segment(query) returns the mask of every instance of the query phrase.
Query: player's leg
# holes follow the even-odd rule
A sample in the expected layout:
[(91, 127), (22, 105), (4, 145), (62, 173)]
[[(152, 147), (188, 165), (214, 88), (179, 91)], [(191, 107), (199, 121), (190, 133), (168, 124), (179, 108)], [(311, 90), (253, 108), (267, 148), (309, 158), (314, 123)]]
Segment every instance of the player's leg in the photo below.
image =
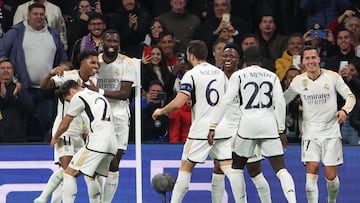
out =
[(34, 202), (35, 203), (43, 203), (47, 202), (48, 197), (52, 194), (52, 192), (56, 190), (56, 189), (60, 184), (63, 180), (63, 173), (64, 171), (62, 167), (61, 167), (51, 175), (44, 189), (40, 195), (40, 196), (35, 199)]
[(328, 194), (328, 203), (335, 203), (339, 190), (340, 183), (337, 173), (338, 175), (338, 166), (325, 166), (324, 168), (325, 170), (326, 182)]
[(214, 167), (212, 177), (212, 188), (211, 192), (212, 198), (212, 203), (221, 203), (225, 189), (225, 176), (223, 172), (220, 168), (220, 165), (218, 160), (214, 160)]
[(286, 198), (289, 203), (293, 203), (297, 201), (296, 200), (295, 185), (292, 177), (285, 167), (284, 154), (282, 143), (281, 144), (280, 138), (276, 139), (264, 139), (259, 145), (264, 155), (264, 156), (269, 157), (269, 160), (272, 167), (277, 176), (280, 181), (283, 192)]
[(196, 163), (201, 163), (205, 161), (209, 154), (211, 148), (206, 140), (194, 140), (188, 138), (185, 143), (183, 149), (181, 160), (181, 165), (179, 169), (178, 176), (175, 183), (171, 198), (171, 203), (181, 203), (184, 197), (188, 190), (190, 182), (191, 175), (194, 167), (195, 167)]
[(321, 151), (321, 142), (317, 140), (303, 139), (302, 138), (301, 147), (301, 160), (306, 166), (306, 191), (307, 199), (309, 203), (318, 203), (319, 196), (318, 183), (319, 166), (322, 152)]
[(325, 174), (328, 194), (328, 203), (335, 203), (339, 190), (340, 183), (338, 175), (338, 165), (343, 164), (343, 159), (342, 146), (341, 139), (339, 138), (331, 138), (333, 139), (328, 139), (323, 142), (323, 146), (322, 151), (324, 152), (322, 157), (324, 165)]
[(254, 162), (250, 162), (249, 159), (246, 165), (247, 169), (252, 181), (257, 189), (258, 195), (262, 203), (271, 203), (271, 197), (270, 188), (268, 183), (261, 170), (261, 159)]
[(124, 119), (114, 117), (114, 122), (115, 130), (117, 141), (118, 151), (116, 155), (110, 164), (109, 173), (108, 171), (107, 177), (104, 184), (104, 190), (102, 194), (102, 200), (104, 203), (111, 202), (115, 194), (118, 187), (120, 173), (119, 172), (119, 165), (123, 155), (125, 152), (127, 148), (127, 144), (129, 139), (129, 123), (128, 125), (129, 119), (122, 118)]
[(118, 149), (118, 151), (116, 155), (112, 160), (110, 164), (109, 171), (106, 179), (104, 185), (104, 189), (102, 197), (102, 202), (107, 203), (111, 203), (114, 196), (116, 192), (118, 186), (119, 178), (119, 164), (123, 154), (124, 154), (124, 150), (120, 149)]
[(89, 200), (90, 203), (100, 203), (101, 199), (101, 188), (99, 183), (96, 177), (83, 176), (86, 183), (88, 192)]
[(73, 169), (69, 167), (65, 170), (63, 177), (64, 177), (63, 182), (63, 196), (62, 194), (63, 203), (71, 203), (75, 202), (75, 200), (77, 192), (77, 182), (76, 177), (80, 174), (78, 170)]
[[(236, 203), (237, 202), (247, 202), (246, 186), (244, 176), (244, 166), (246, 165), (247, 159), (246, 157), (241, 157), (237, 154), (234, 151), (232, 154), (232, 158), (231, 175), (227, 175), (230, 181), (233, 194)], [(225, 170), (226, 172), (226, 169), (222, 169)], [(228, 173), (223, 172), (226, 174)]]

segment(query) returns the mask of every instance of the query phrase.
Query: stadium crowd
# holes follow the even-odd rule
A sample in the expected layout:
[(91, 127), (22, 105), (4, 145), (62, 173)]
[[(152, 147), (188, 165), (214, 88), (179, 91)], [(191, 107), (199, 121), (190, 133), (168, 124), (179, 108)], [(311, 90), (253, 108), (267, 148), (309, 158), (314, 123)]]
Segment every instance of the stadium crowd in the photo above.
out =
[[(155, 121), (151, 119), (152, 111), (167, 104), (176, 96), (183, 74), (191, 68), (191, 64), (186, 60), (185, 49), (189, 41), (196, 39), (204, 41), (209, 51), (207, 61), (224, 70), (223, 48), (229, 43), (233, 43), (240, 47), (240, 55), (239, 70), (244, 63), (243, 50), (250, 46), (256, 46), (260, 49), (263, 67), (277, 74), (285, 91), (295, 76), (305, 71), (300, 59), (305, 44), (318, 47), (321, 59), (320, 67), (338, 72), (358, 99), (360, 94), (360, 0), (330, 0), (325, 4), (320, 0), (260, 0), (256, 1), (248, 0), (122, 0), (112, 1), (90, 0), (0, 0), (0, 79), (1, 83), (0, 102), (0, 143), (50, 142), (51, 138), (51, 130), (57, 111), (57, 99), (52, 89), (41, 89), (41, 83), (48, 73), (59, 66), (65, 70), (81, 68), (77, 55), (85, 50), (92, 50), (102, 54), (104, 50), (103, 41), (101, 37), (106, 30), (114, 30), (120, 34), (120, 52), (124, 55), (141, 59), (141, 85), (143, 90), (142, 113), (142, 142), (185, 142), (191, 121), (191, 104), (190, 100), (181, 108)], [(300, 99), (296, 99), (287, 105), (286, 130), (289, 142), (299, 143), (302, 130), (302, 105)], [(357, 104), (341, 127), (344, 144), (358, 144), (360, 134), (360, 104)], [(130, 142), (134, 140), (134, 119), (130, 118)], [(130, 111), (133, 115), (133, 92), (129, 99)], [(339, 96), (338, 106), (342, 106), (344, 102)], [(106, 85), (99, 92), (108, 91)]]

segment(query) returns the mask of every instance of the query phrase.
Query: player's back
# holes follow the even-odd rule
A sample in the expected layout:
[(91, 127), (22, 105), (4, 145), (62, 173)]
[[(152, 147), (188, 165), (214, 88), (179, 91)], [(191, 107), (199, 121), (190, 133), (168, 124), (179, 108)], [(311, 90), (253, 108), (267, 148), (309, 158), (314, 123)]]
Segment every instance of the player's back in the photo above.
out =
[(102, 152), (106, 152), (115, 153), (117, 149), (116, 148), (116, 140), (113, 122), (112, 121), (113, 118), (111, 108), (109, 103), (104, 96), (101, 95), (96, 92), (86, 89), (76, 94), (79, 99), (77, 102), (84, 103), (85, 107), (84, 111), (81, 114), (84, 120), (89, 131), (89, 134), (87, 146), (88, 148)]
[(181, 91), (186, 94), (190, 94), (193, 103), (192, 110), (192, 125), (190, 129), (189, 138), (206, 138), (211, 116), (215, 113), (216, 106), (219, 102), (221, 98), (224, 94), (226, 86), (226, 77), (222, 71), (218, 68), (210, 64), (205, 62), (200, 64), (196, 66), (185, 74), (181, 82)]
[(279, 121), (276, 115), (275, 108), (279, 115), (285, 117), (285, 104), (280, 83), (278, 77), (272, 72), (258, 66), (253, 65), (236, 72), (237, 75), (240, 81), (240, 99), (242, 103), (241, 108), (243, 115), (240, 122), (240, 128), (239, 132), (240, 136), (250, 138), (265, 138), (277, 136), (278, 124)]

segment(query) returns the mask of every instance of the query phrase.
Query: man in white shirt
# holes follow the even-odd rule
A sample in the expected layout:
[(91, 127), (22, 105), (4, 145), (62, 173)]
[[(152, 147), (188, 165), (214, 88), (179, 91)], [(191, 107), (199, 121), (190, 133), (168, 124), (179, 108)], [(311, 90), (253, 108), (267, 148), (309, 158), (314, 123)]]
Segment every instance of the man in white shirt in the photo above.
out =
[(61, 40), (63, 43), (65, 47), (65, 49), (67, 49), (66, 28), (65, 22), (60, 8), (54, 4), (45, 0), (32, 0), (18, 6), (14, 15), (13, 20), (13, 25), (14, 25), (28, 19), (28, 8), (31, 4), (36, 3), (43, 4), (45, 7), (46, 11), (45, 18), (46, 16), (46, 21), (48, 25), (57, 29), (59, 33)]
[[(343, 159), (340, 126), (346, 119), (348, 112), (349, 114), (356, 102), (355, 97), (340, 75), (332, 71), (320, 68), (320, 59), (318, 49), (314, 47), (306, 47), (303, 52), (303, 57), (302, 64), (306, 67), (306, 72), (294, 78), (289, 87), (284, 94), (287, 103), (291, 102), (297, 95), (300, 95), (303, 107), (303, 125), (301, 157), (301, 161), (306, 164), (306, 191), (308, 202), (313, 203), (318, 202), (319, 193), (317, 184), (318, 178), (320, 161), (322, 161), (324, 167), (328, 193), (328, 203), (335, 203), (339, 189), (338, 166), (343, 164)], [(337, 110), (337, 92), (346, 100), (345, 105), (339, 110)]]

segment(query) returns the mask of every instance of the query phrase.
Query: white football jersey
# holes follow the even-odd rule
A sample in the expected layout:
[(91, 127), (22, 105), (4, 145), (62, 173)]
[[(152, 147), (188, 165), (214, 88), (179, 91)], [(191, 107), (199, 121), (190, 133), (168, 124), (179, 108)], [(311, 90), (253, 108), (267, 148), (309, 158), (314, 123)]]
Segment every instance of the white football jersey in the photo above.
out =
[(192, 123), (190, 128), (188, 137), (195, 139), (207, 139), (208, 132), (208, 128), (210, 124), (210, 119), (216, 111), (216, 107), (224, 94), (226, 86), (226, 77), (224, 73), (218, 68), (208, 63), (205, 62), (197, 65), (187, 72), (186, 72), (181, 81), (180, 92), (184, 93), (191, 97), (192, 101)]
[(229, 81), (228, 87), (225, 95), (217, 113), (212, 120), (211, 123), (217, 125), (228, 107), (235, 98), (239, 96), (241, 106), (240, 108), (242, 115), (239, 125), (239, 129), (238, 133), (241, 137), (251, 139), (258, 139), (279, 137), (278, 130), (285, 130), (285, 103), (281, 86), (278, 78), (276, 74), (258, 66), (253, 65), (234, 72)]
[[(59, 87), (67, 81), (72, 80), (76, 81), (81, 86), (84, 82), (80, 76), (78, 70), (72, 70), (68, 71), (64, 71), (64, 74), (60, 76), (56, 75), (50, 78), (53, 80), (56, 87)], [(56, 132), (59, 124), (66, 114), (66, 113), (69, 103), (65, 101), (63, 102), (59, 99), (58, 98), (57, 107), (57, 114), (53, 125), (52, 132), (53, 136)], [(72, 122), (69, 127), (67, 131), (64, 134), (69, 136), (80, 135), (84, 132), (84, 128), (83, 121), (80, 117), (76, 117)], [(90, 80), (96, 85), (97, 81), (96, 76), (92, 77), (90, 77)], [(85, 84), (90, 84), (89, 81), (86, 81)]]
[(115, 130), (113, 122), (113, 117), (111, 107), (109, 103), (106, 98), (102, 95), (98, 93), (85, 88), (84, 90), (77, 93), (73, 96), (69, 104), (67, 115), (74, 117), (77, 116), (81, 116), (86, 123), (89, 133), (87, 140), (86, 147), (89, 149), (94, 150), (98, 152), (116, 154), (117, 150), (117, 143), (115, 134)]
[(335, 72), (329, 70), (321, 69), (321, 75), (315, 80), (311, 80), (306, 72), (294, 78), (288, 89), (284, 92), (285, 99), (287, 103), (291, 102), (297, 95), (300, 95), (303, 107), (303, 132), (302, 137), (306, 139), (309, 138), (329, 138), (340, 137), (340, 126), (337, 121), (337, 116), (335, 115), (337, 111), (337, 92), (346, 100), (346, 104), (342, 107), (347, 113), (351, 111), (356, 101), (354, 96), (349, 88), (345, 83), (340, 75)]
[[(136, 79), (135, 64), (133, 60), (125, 55), (119, 54), (118, 55), (116, 60), (108, 64), (104, 62), (103, 58), (103, 54), (99, 54), (99, 60), (100, 66), (99, 70), (98, 77), (97, 87), (105, 90), (114, 91), (119, 91), (121, 88), (121, 81), (128, 81), (134, 83), (135, 79)], [(107, 98), (113, 110), (114, 116), (128, 122), (130, 113), (129, 108), (129, 100), (122, 100)]]

